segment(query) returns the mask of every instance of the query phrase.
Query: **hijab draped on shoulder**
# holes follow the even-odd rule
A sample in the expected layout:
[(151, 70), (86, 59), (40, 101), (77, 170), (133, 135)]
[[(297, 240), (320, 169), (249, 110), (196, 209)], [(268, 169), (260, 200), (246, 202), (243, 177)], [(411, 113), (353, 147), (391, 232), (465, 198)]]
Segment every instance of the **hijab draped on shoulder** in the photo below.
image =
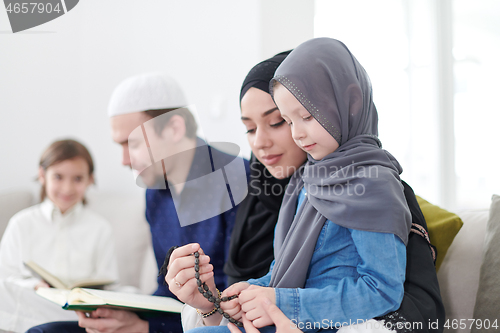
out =
[[(340, 145), (337, 150), (318, 161), (308, 155), (308, 162), (292, 176), (283, 200), (276, 229), (274, 249), (275, 262), (269, 287), (294, 288), (304, 288), (309, 265), (317, 239), (326, 220), (351, 229), (396, 234), (406, 245), (411, 225), (411, 218), (399, 175), (403, 171), (396, 159), (389, 153), (381, 148), (381, 143), (378, 137), (378, 114), (372, 99), (372, 87), (367, 73), (342, 42), (328, 38), (317, 38), (305, 42), (292, 51), (278, 68), (270, 85), (272, 95), (272, 87), (279, 82), (289, 91)], [(307, 198), (296, 213), (298, 195), (303, 186), (306, 190)]]
[[(270, 189), (276, 184), (275, 188), (284, 189), (291, 178), (279, 179), (274, 178), (265, 167), (252, 155), (250, 163), (250, 177), (249, 192), (246, 198), (239, 205), (230, 242), (228, 260), (224, 267), (224, 272), (231, 278), (230, 282), (241, 281), (260, 277), (266, 274), (273, 259), (273, 247), (274, 229), (278, 218), (278, 214), (285, 191), (271, 193)], [(240, 101), (248, 90), (253, 87), (269, 93), (269, 83), (274, 75), (276, 69), (291, 51), (287, 51), (279, 54), (254, 66), (249, 72), (242, 85), (240, 96)]]

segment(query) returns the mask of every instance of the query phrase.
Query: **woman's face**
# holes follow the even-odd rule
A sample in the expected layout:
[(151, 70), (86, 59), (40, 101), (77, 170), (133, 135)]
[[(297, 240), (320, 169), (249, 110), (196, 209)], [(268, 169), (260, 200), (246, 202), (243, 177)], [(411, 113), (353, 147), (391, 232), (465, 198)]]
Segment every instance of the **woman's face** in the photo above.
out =
[(268, 170), (275, 178), (282, 179), (290, 176), (306, 161), (306, 153), (299, 148), (295, 143), (291, 134), (290, 128), (281, 116), (279, 111), (272, 99), (271, 95), (259, 89), (252, 87), (246, 92), (241, 101), (241, 118), (247, 130), (247, 136), (249, 144), (254, 155)]

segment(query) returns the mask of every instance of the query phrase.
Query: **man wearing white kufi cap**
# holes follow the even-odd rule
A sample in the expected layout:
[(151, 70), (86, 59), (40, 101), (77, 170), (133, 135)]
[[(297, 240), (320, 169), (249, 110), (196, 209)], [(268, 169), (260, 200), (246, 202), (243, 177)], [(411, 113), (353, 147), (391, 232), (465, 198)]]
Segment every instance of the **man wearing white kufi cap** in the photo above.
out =
[[(172, 246), (199, 243), (205, 254), (209, 255), (214, 272), (215, 284), (220, 291), (226, 288), (226, 276), (222, 273), (236, 213), (236, 206), (247, 194), (248, 162), (215, 149), (196, 136), (197, 125), (193, 116), (187, 107), (187, 101), (184, 94), (174, 79), (164, 74), (152, 73), (131, 77), (120, 83), (113, 91), (108, 108), (113, 140), (122, 146), (122, 164), (132, 169), (137, 184), (148, 188), (146, 192), (146, 216), (151, 229), (152, 241), (158, 268), (162, 266), (167, 253)], [(93, 332), (163, 332), (182, 333), (182, 328), (179, 314), (164, 313), (161, 317), (143, 319), (134, 312), (101, 308), (92, 313), (90, 319), (79, 313), (80, 325)], [(28, 332), (83, 332), (76, 322), (64, 323), (51, 323), (33, 328)], [(158, 276), (158, 288), (153, 295), (175, 297), (164, 283), (164, 276)], [(232, 151), (236, 145), (227, 143), (226, 147)]]
[[(131, 167), (136, 175), (136, 180), (139, 184), (149, 188), (164, 188), (166, 184), (155, 184), (157, 176), (163, 179), (163, 168), (160, 164), (152, 165), (156, 161), (151, 161), (149, 153), (165, 158), (180, 152), (187, 152), (186, 159), (172, 158), (165, 162), (177, 163), (175, 170), (165, 170), (171, 183), (175, 178), (179, 178), (174, 184), (183, 183), (189, 169), (194, 149), (198, 145), (196, 137), (197, 125), (193, 116), (185, 106), (188, 104), (183, 92), (175, 80), (167, 75), (159, 73), (148, 73), (128, 78), (119, 84), (112, 93), (108, 109), (108, 115), (110, 116), (113, 140), (122, 146), (122, 164)], [(167, 169), (172, 165), (166, 165)], [(182, 186), (178, 191), (182, 190)]]

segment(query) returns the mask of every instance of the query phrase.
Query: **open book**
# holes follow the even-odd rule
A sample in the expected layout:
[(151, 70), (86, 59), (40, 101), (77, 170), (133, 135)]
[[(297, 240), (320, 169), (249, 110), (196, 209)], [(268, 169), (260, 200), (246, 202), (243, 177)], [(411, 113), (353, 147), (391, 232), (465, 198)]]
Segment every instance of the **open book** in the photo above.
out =
[(115, 292), (111, 291), (81, 288), (77, 288), (70, 290), (66, 290), (51, 288), (38, 288), (37, 294), (61, 306), (67, 310), (92, 311), (100, 307), (120, 308), (132, 311), (154, 311), (180, 313), (183, 305), (184, 304), (170, 297), (165, 297), (135, 294)]
[(87, 279), (75, 281), (63, 281), (47, 271), (33, 261), (29, 261), (24, 263), (25, 266), (32, 271), (34, 275), (44, 280), (51, 286), (55, 288), (64, 289), (70, 290), (77, 287), (86, 287), (101, 288), (106, 285), (114, 283), (115, 281), (108, 279)]

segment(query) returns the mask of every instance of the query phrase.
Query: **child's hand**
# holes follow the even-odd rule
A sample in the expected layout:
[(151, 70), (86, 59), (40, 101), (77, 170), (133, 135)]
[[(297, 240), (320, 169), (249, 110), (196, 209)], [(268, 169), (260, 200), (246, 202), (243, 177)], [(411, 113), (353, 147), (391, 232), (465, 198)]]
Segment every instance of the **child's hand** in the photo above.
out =
[(274, 325), (273, 321), (263, 306), (263, 305), (267, 298), (272, 304), (276, 304), (275, 292), (274, 288), (256, 286), (252, 285), (245, 290), (241, 292), (238, 299), (242, 310), (244, 312), (246, 317), (257, 329), (265, 326)]
[(39, 288), (41, 287), (46, 288), (50, 288), (50, 285), (45, 281), (43, 280), (41, 281), (34, 287), (35, 291)]
[(213, 303), (209, 302), (198, 290), (194, 267), (195, 257), (191, 254), (197, 251), (200, 251), (199, 262), (199, 271), (201, 281), (206, 283), (214, 295), (216, 295), (216, 289), (214, 279), (213, 267), (210, 263), (210, 258), (206, 255), (204, 255), (203, 251), (198, 244), (194, 243), (183, 246), (176, 249), (171, 254), (167, 273), (165, 279), (169, 286), (169, 290), (174, 294), (183, 302), (188, 304), (204, 313), (210, 312), (214, 307)]
[[(263, 308), (269, 315), (273, 322), (276, 327), (276, 333), (300, 333), (303, 332), (296, 327), (290, 319), (286, 317), (276, 305), (272, 304), (269, 299), (264, 299), (262, 303)], [(246, 317), (246, 315), (243, 315), (242, 320), (246, 333), (259, 333), (259, 331)], [(228, 327), (231, 333), (242, 333), (234, 324), (229, 323)]]
[[(227, 302), (222, 302), (220, 303), (222, 310), (228, 314), (233, 318), (237, 320), (241, 320), (242, 314), (241, 307), (238, 298), (237, 298)], [(222, 292), (221, 297), (227, 297), (235, 295), (240, 295), (241, 291), (246, 289), (251, 285), (246, 282), (240, 282), (232, 285)]]

